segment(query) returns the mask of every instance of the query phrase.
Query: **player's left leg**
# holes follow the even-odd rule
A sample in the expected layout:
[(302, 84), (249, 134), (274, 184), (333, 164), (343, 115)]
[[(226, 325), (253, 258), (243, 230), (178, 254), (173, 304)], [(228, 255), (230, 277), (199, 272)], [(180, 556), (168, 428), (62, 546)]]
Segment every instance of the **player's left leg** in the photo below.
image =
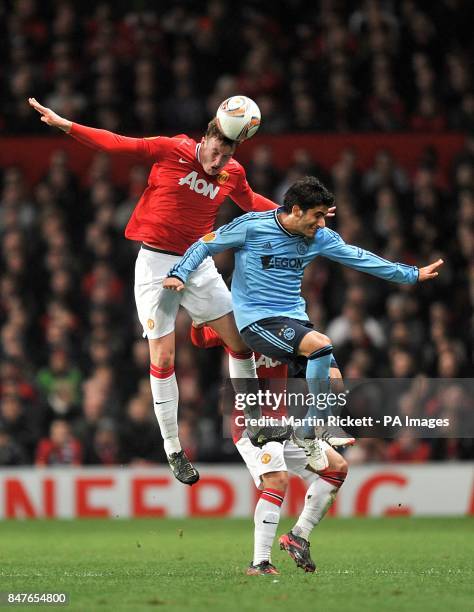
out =
[[(290, 531), (279, 538), (280, 548), (286, 550), (294, 560), (296, 564), (307, 572), (315, 572), (316, 566), (310, 555), (310, 548), (309, 537), (314, 527), (320, 523), (335, 500), (337, 494), (347, 475), (348, 465), (344, 458), (326, 443), (325, 448), (328, 459), (328, 467), (314, 475), (305, 470), (306, 474), (301, 470), (301, 462), (296, 458), (296, 462), (300, 464), (294, 471), (310, 483), (306, 493), (304, 507), (297, 521)], [(293, 471), (291, 466), (295, 461), (287, 458), (289, 468)]]
[(165, 451), (168, 457), (173, 454), (182, 450), (178, 437), (177, 409), (178, 403), (178, 388), (174, 371), (175, 343), (175, 334), (174, 331), (162, 337), (148, 339), (150, 355), (150, 380), (155, 412), (164, 442)]
[[(256, 322), (241, 330), (241, 334), (248, 346), (265, 355), (286, 362), (300, 356), (307, 357), (306, 377), (310, 392), (316, 397), (323, 389), (325, 394), (329, 390), (330, 368), (333, 360), (332, 346), (328, 337), (312, 329), (312, 325), (306, 321), (300, 321), (287, 317), (271, 317)], [(354, 443), (354, 439), (346, 436), (344, 432), (338, 432), (334, 435), (326, 435), (326, 428), (317, 435), (314, 427), (310, 423), (309, 419), (325, 416), (317, 411), (315, 406), (310, 406), (305, 417), (308, 427), (300, 427), (295, 430), (295, 439), (316, 466), (320, 463), (319, 445), (315, 442), (315, 438), (322, 438), (334, 446), (343, 446)]]
[[(298, 347), (298, 354), (307, 357), (306, 377), (308, 388), (315, 398), (322, 394), (325, 398), (330, 391), (333, 378), (342, 379), (341, 375), (333, 354), (332, 345), (329, 338), (323, 334), (313, 330), (303, 336)], [(333, 416), (332, 409), (327, 402), (325, 407), (312, 405), (309, 409), (306, 418), (320, 418), (326, 420), (326, 426), (315, 428), (311, 426), (301, 427), (296, 432), (297, 439), (303, 448), (312, 446), (311, 439), (317, 437), (326, 441), (332, 446), (341, 447), (354, 444), (354, 438), (348, 435), (339, 427), (328, 427), (327, 422), (328, 417)], [(325, 402), (317, 402), (320, 404)]]
[(150, 358), (150, 382), (154, 409), (164, 442), (165, 452), (174, 475), (180, 482), (190, 485), (196, 482), (199, 478), (198, 472), (190, 462), (180, 444), (178, 433), (178, 387), (174, 370), (175, 342), (174, 330), (176, 317), (182, 296), (174, 292), (163, 290), (162, 283), (170, 267), (179, 258), (142, 247), (136, 259), (134, 292), (138, 316), (149, 344)]
[(159, 338), (149, 339), (150, 361), (150, 382), (154, 406), (154, 410), (161, 432), (168, 461), (175, 478), (184, 484), (192, 485), (199, 480), (199, 473), (189, 460), (181, 446), (178, 433), (178, 405), (179, 393), (174, 368), (175, 344), (175, 332), (171, 333)]
[[(306, 376), (308, 387), (313, 396), (318, 397), (320, 393), (325, 395), (329, 392), (330, 386), (330, 365), (333, 358), (333, 348), (330, 340), (327, 336), (316, 331), (312, 330), (303, 337), (298, 347), (298, 355), (303, 356), (307, 358)], [(308, 412), (308, 416), (317, 416), (326, 418), (331, 413), (329, 408), (324, 409), (318, 408), (318, 411), (315, 407)], [(314, 437), (314, 428), (311, 436), (308, 432), (307, 427), (302, 438), (309, 438)]]

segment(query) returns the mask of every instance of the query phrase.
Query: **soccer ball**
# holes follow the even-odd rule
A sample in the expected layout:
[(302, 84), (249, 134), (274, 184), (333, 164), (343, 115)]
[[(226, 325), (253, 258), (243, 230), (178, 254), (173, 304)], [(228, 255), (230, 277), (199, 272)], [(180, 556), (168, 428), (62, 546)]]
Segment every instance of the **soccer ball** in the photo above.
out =
[(216, 114), (217, 123), (220, 130), (226, 137), (237, 142), (241, 142), (253, 136), (257, 131), (259, 127), (261, 119), (260, 109), (254, 101), (246, 96), (238, 95), (229, 98), (223, 101), (219, 107)]

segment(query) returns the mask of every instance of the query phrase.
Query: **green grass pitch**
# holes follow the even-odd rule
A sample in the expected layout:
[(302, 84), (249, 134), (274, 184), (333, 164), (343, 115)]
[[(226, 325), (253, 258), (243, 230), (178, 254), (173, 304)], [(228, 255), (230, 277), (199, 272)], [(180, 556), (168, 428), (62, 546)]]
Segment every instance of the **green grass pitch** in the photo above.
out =
[[(473, 553), (474, 549), (474, 521), (468, 518), (452, 519), (426, 519), (402, 517), (382, 519), (327, 519), (313, 532), (312, 553), (319, 568), (318, 574), (306, 574), (297, 568), (287, 554), (274, 547), (273, 561), (281, 571), (281, 576), (248, 577), (243, 574), (251, 556), (252, 526), (251, 520), (223, 519), (201, 519), (44, 521), (0, 522), (0, 591), (69, 592), (71, 602), (67, 607), (55, 608), (81, 612), (110, 611), (207, 611), (310, 611), (378, 612), (472, 610), (474, 595)], [(2, 608), (21, 610), (47, 609), (45, 606), (15, 606)], [(291, 526), (291, 520), (283, 520), (279, 528), (279, 535)]]

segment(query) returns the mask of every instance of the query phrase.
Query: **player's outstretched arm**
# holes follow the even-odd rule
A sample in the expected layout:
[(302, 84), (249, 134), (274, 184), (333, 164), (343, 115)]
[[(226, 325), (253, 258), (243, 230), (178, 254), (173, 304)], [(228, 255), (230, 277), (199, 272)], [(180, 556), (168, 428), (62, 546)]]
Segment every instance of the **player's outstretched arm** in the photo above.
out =
[(416, 267), (397, 262), (391, 262), (369, 251), (353, 245), (346, 244), (340, 236), (335, 232), (326, 228), (322, 231), (319, 254), (348, 267), (361, 271), (392, 282), (404, 284), (412, 284), (432, 279), (438, 275), (437, 271), (444, 262), (440, 259), (421, 269)]
[(48, 125), (62, 130), (86, 146), (109, 153), (124, 153), (147, 159), (158, 161), (163, 154), (173, 145), (172, 139), (163, 137), (151, 138), (133, 138), (119, 135), (109, 131), (81, 125), (61, 117), (51, 109), (42, 105), (34, 98), (29, 98), (28, 102), (41, 116), (41, 120)]

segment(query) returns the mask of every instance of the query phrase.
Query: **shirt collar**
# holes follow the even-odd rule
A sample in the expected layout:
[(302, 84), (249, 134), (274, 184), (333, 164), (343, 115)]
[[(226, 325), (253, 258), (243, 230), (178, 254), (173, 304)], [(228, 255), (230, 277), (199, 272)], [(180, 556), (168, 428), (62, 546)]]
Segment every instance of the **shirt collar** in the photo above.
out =
[(278, 217), (278, 214), (284, 211), (284, 208), (285, 207), (281, 206), (274, 210), (274, 218), (277, 225), (284, 233), (292, 237), (303, 238), (305, 238), (299, 234), (294, 234), (288, 231), (281, 223)]

